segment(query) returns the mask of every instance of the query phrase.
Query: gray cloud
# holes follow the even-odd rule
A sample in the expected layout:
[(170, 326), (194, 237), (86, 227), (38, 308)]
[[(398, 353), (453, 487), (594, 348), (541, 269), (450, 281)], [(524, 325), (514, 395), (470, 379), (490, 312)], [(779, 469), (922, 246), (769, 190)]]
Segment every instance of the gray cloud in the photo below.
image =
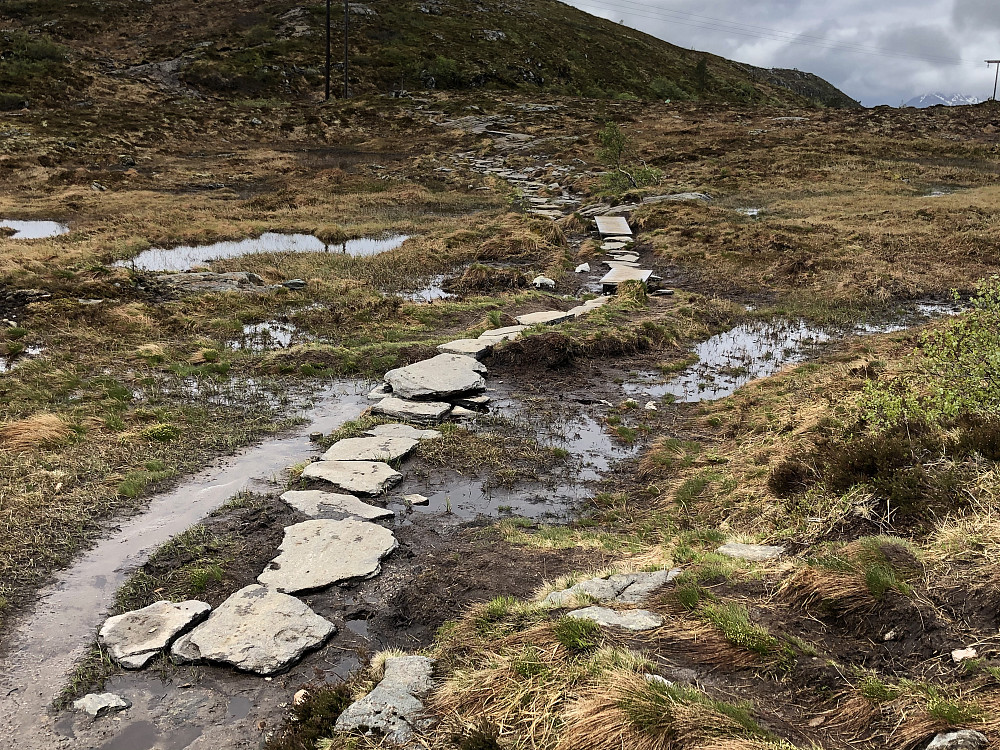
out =
[[(677, 45), (706, 51), (764, 67), (792, 67), (818, 74), (866, 105), (886, 104), (897, 105), (916, 95), (938, 91), (988, 97), (992, 92), (993, 75), (981, 61), (987, 58), (1000, 58), (1000, 11), (995, 0), (829, 0), (823, 4), (801, 0), (679, 0), (565, 0), (583, 10), (634, 27)], [(944, 62), (955, 59), (963, 60), (962, 65)], [(867, 54), (882, 49), (891, 54)]]

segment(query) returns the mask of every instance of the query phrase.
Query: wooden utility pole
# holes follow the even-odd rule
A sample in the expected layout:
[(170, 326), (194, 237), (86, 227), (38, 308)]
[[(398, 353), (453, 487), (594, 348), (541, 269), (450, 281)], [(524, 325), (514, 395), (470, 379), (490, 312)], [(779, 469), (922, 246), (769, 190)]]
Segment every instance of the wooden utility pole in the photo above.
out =
[(349, 63), (349, 48), (348, 44), (349, 38), (349, 0), (344, 0), (344, 95), (344, 99), (349, 97), (348, 79)]
[(996, 102), (997, 92), (997, 85), (1000, 80), (1000, 60), (986, 60), (987, 65), (997, 65), (997, 73), (995, 79), (995, 83), (993, 95), (991, 100)]
[(325, 100), (330, 100), (331, 78), (331, 66), (332, 62), (331, 57), (331, 0), (326, 0), (326, 53), (325, 76)]

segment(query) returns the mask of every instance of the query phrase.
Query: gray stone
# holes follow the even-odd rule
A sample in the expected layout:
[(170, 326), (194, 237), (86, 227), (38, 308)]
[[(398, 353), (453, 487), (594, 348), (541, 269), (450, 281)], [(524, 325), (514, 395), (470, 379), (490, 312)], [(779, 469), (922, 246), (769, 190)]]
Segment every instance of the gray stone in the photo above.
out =
[(547, 311), (522, 315), (516, 318), (519, 324), (527, 326), (540, 325), (554, 325), (565, 321), (573, 317), (569, 312), (559, 311)]
[(301, 290), (305, 288), (306, 284), (305, 280), (299, 279), (290, 279), (292, 280), (287, 280), (281, 283), (281, 287), (282, 286), (291, 290)]
[(638, 268), (640, 263), (635, 262), (612, 260), (606, 260), (602, 263), (612, 269), (619, 269)]
[(103, 693), (99, 694), (91, 693), (76, 701), (73, 705), (75, 710), (84, 712), (95, 718), (107, 713), (118, 712), (130, 708), (132, 704), (120, 696), (110, 693)]
[(472, 418), (480, 416), (481, 412), (461, 406), (454, 406), (450, 415), (453, 418)]
[(280, 553), (258, 577), (258, 582), (276, 590), (291, 594), (322, 589), (339, 582), (371, 578), (381, 571), (381, 560), (397, 548), (398, 544), (392, 532), (382, 526), (357, 519), (340, 520), (311, 520), (286, 527), (283, 541), (279, 547)]
[(388, 384), (383, 383), (371, 390), (367, 396), (369, 400), (379, 401), (390, 395), (392, 391)]
[(480, 335), (479, 339), (484, 340), (490, 340), (496, 343), (507, 340), (511, 341), (516, 340), (527, 327), (524, 325), (516, 325), (488, 330)]
[(483, 376), (487, 371), (485, 366), (472, 357), (455, 354), (440, 354), (429, 359), (401, 368), (391, 370), (384, 376), (397, 398), (423, 400), (440, 400), (481, 391), (486, 387)]
[(373, 407), (373, 413), (399, 419), (404, 419), (420, 423), (437, 423), (446, 417), (452, 408), (451, 404), (443, 402), (426, 401), (422, 402), (392, 397), (384, 399)]
[(195, 294), (212, 292), (251, 291), (266, 291), (272, 288), (263, 284), (263, 280), (258, 275), (247, 272), (238, 272), (220, 273), (205, 272), (195, 273), (164, 274), (156, 277), (157, 281), (171, 287), (174, 292), (185, 294)]
[(402, 500), (412, 505), (427, 505), (429, 502), (429, 498), (420, 494), (409, 494), (402, 497)]
[(432, 689), (433, 660), (420, 656), (406, 656), (387, 659), (383, 678), (369, 694), (346, 709), (337, 720), (335, 727), (338, 732), (359, 732), (368, 736), (378, 735), (398, 745), (405, 745), (415, 740), (415, 730), (426, 728), (430, 722), (421, 716), (424, 707), (420, 699)]
[(401, 459), (413, 451), (419, 443), (418, 439), (407, 437), (379, 436), (349, 438), (339, 441), (330, 447), (322, 456), (320, 460), (329, 461), (383, 461), (387, 462)]
[(402, 475), (387, 464), (381, 462), (363, 461), (319, 461), (310, 464), (303, 470), (302, 477), (323, 480), (344, 492), (366, 495), (378, 495), (402, 479)]
[(280, 498), (289, 505), (310, 517), (340, 520), (347, 518), (356, 518), (364, 520), (380, 520), (394, 517), (394, 513), (387, 509), (366, 504), (352, 495), (326, 492), (315, 490), (287, 491)]
[(709, 202), (713, 200), (709, 195), (703, 193), (691, 192), (653, 196), (643, 198), (643, 203), (678, 202), (692, 201)]
[(380, 424), (365, 432), (365, 434), (373, 436), (408, 437), (420, 440), (425, 439), (436, 439), (442, 436), (441, 432), (433, 429), (424, 429), (416, 428), (410, 425), (398, 423)]
[(785, 548), (780, 546), (772, 546), (736, 543), (728, 543), (719, 547), (716, 551), (717, 553), (728, 557), (748, 560), (753, 561), (763, 561), (773, 559), (778, 557), (784, 553)]
[(165, 648), (181, 633), (206, 617), (211, 609), (209, 604), (198, 601), (188, 601), (177, 603), (159, 601), (144, 608), (109, 618), (100, 629), (98, 637), (100, 642), (108, 651), (112, 659), (127, 668), (141, 668), (158, 652)]
[(268, 675), (280, 671), (299, 659), (308, 650), (319, 647), (338, 629), (295, 597), (272, 590), (259, 584), (252, 584), (234, 593), (216, 609), (206, 621), (175, 642), (171, 652), (177, 662), (205, 661), (227, 664), (242, 670)]
[(944, 732), (937, 734), (927, 746), (926, 750), (985, 750), (989, 745), (989, 739), (979, 731), (965, 729)]
[(484, 395), (479, 395), (479, 396), (460, 398), (455, 400), (455, 404), (471, 408), (480, 409), (484, 408), (492, 401), (491, 397)]
[(583, 600), (636, 604), (642, 601), (658, 588), (675, 579), (682, 571), (677, 569), (642, 572), (612, 575), (605, 578), (595, 578), (582, 582), (564, 590), (550, 593), (545, 599), (545, 603), (555, 606), (568, 606)]
[(481, 339), (459, 339), (438, 346), (437, 350), (443, 353), (458, 354), (473, 357), (477, 359), (482, 359), (489, 355), (494, 345), (492, 341)]
[(574, 618), (588, 620), (605, 627), (619, 627), (633, 631), (645, 631), (660, 627), (663, 623), (663, 617), (647, 610), (629, 610), (620, 612), (604, 607), (593, 606), (569, 612), (568, 616)]

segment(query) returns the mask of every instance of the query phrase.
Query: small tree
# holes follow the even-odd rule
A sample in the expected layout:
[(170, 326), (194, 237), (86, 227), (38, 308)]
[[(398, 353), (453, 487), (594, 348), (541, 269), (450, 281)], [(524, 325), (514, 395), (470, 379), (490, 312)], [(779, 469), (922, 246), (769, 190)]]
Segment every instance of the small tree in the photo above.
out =
[(703, 56), (701, 57), (694, 70), (694, 79), (697, 90), (702, 94), (708, 89), (709, 77), (707, 58)]
[(626, 135), (616, 123), (610, 121), (598, 135), (601, 146), (598, 152), (598, 158), (615, 169), (617, 173), (625, 177), (633, 188), (638, 188), (635, 178), (623, 168), (623, 163), (627, 157), (628, 139)]

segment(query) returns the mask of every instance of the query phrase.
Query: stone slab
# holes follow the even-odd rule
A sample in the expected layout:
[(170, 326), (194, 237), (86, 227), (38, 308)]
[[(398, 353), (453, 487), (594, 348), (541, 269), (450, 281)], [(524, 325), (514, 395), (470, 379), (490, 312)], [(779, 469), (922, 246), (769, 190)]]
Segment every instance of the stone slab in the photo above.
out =
[(258, 577), (258, 582), (280, 592), (292, 594), (322, 589), (341, 582), (371, 578), (381, 572), (381, 560), (398, 547), (398, 542), (391, 531), (379, 525), (357, 519), (340, 520), (310, 520), (287, 527), (278, 555)]
[(636, 269), (640, 266), (638, 262), (611, 260), (605, 260), (603, 264), (612, 269)]
[(629, 610), (620, 612), (604, 607), (593, 606), (569, 612), (567, 616), (579, 619), (588, 620), (605, 627), (619, 627), (636, 632), (650, 630), (662, 626), (664, 620), (661, 616), (647, 610)]
[(598, 228), (599, 233), (602, 237), (609, 236), (632, 236), (633, 233), (625, 218), (620, 216), (598, 216), (594, 218)]
[(520, 325), (528, 326), (539, 325), (554, 325), (565, 321), (573, 317), (570, 313), (562, 311), (548, 311), (527, 314), (519, 316), (516, 319)]
[(624, 267), (612, 268), (600, 281), (601, 285), (612, 286), (616, 286), (623, 282), (636, 280), (644, 283), (647, 282), (652, 274), (652, 270)]
[(347, 494), (378, 495), (402, 479), (402, 475), (387, 464), (381, 462), (363, 461), (320, 461), (309, 464), (303, 472), (301, 477), (326, 481)]
[(340, 520), (347, 518), (355, 518), (372, 521), (392, 518), (395, 514), (387, 509), (366, 504), (352, 495), (315, 490), (287, 491), (280, 498), (290, 506), (310, 517)]
[(485, 366), (472, 357), (455, 354), (440, 354), (427, 360), (389, 371), (385, 376), (385, 381), (392, 389), (394, 396), (405, 399), (420, 400), (443, 400), (453, 397), (481, 391), (486, 387), (483, 376), (487, 371)]
[(276, 673), (288, 667), (308, 651), (322, 645), (338, 629), (298, 599), (258, 584), (252, 584), (235, 592), (216, 609), (206, 621), (176, 641), (171, 651), (174, 660), (180, 663), (203, 661), (227, 664), (242, 670), (267, 675)]
[(168, 646), (179, 635), (187, 629), (208, 616), (211, 608), (207, 603), (192, 600), (179, 603), (159, 601), (143, 608), (112, 617), (105, 621), (99, 632), (98, 638), (113, 660), (129, 668), (138, 668), (145, 665), (155, 654)]
[(130, 708), (132, 704), (120, 696), (110, 693), (90, 693), (73, 703), (74, 709), (86, 713), (95, 719), (104, 714), (122, 711)]
[(349, 706), (336, 721), (335, 729), (339, 732), (360, 732), (367, 736), (377, 735), (397, 745), (406, 745), (415, 739), (416, 731), (426, 728), (430, 722), (421, 716), (424, 708), (421, 698), (433, 688), (433, 660), (422, 656), (404, 656), (387, 659), (383, 678), (368, 695)]
[(555, 606), (569, 606), (587, 599), (602, 602), (617, 602), (631, 604), (639, 603), (660, 587), (674, 580), (682, 571), (677, 569), (618, 574), (605, 577), (599, 577), (587, 580), (561, 591), (551, 592), (543, 602)]
[(491, 352), (494, 345), (493, 342), (485, 339), (460, 339), (437, 346), (437, 350), (443, 353), (458, 354), (473, 357), (477, 359), (482, 359), (488, 356)]
[(728, 543), (717, 548), (716, 553), (729, 557), (754, 561), (764, 561), (774, 559), (778, 557), (784, 553), (785, 548), (781, 546), (774, 546), (734, 543)]
[(322, 455), (321, 460), (328, 461), (382, 461), (386, 462), (399, 460), (410, 454), (419, 443), (418, 439), (407, 437), (379, 436), (367, 436), (369, 437), (349, 438), (339, 441), (333, 445)]
[(527, 327), (526, 325), (515, 325), (489, 330), (480, 335), (479, 339), (484, 340), (490, 340), (496, 343), (507, 340), (511, 341), (516, 340)]
[(407, 424), (397, 423), (391, 423), (377, 425), (364, 433), (371, 436), (407, 437), (419, 440), (440, 438), (443, 434), (438, 430), (417, 428)]
[(422, 423), (434, 424), (447, 417), (452, 408), (451, 404), (443, 402), (425, 401), (421, 402), (393, 397), (389, 397), (376, 404), (372, 409), (373, 413), (382, 415), (397, 419), (402, 419)]
[(591, 271), (590, 263), (584, 263), (579, 265), (575, 269), (575, 273), (586, 273)]

